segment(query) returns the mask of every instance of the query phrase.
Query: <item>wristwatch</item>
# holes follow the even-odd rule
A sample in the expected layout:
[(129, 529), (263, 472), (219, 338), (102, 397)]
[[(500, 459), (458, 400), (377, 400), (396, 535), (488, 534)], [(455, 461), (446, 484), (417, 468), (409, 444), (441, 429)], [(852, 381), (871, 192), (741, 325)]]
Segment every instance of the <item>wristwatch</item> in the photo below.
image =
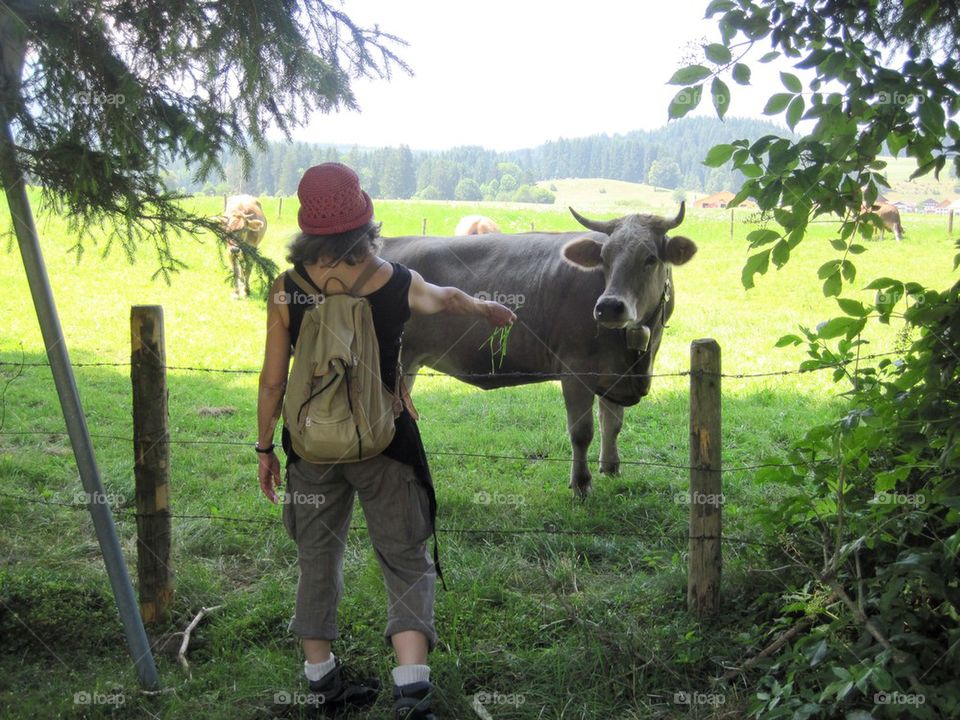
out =
[(254, 448), (257, 453), (266, 454), (270, 453), (275, 449), (275, 444), (271, 443), (267, 448), (260, 448), (258, 443), (254, 443)]

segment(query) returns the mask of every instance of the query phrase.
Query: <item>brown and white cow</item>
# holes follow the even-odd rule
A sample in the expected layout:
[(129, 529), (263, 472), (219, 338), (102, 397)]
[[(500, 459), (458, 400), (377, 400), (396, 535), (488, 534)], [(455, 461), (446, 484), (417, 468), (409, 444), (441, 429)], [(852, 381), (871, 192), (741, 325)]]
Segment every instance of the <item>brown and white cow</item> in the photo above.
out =
[(454, 234), (457, 236), (489, 234), (497, 234), (501, 232), (497, 224), (488, 217), (480, 215), (469, 215), (462, 218), (458, 223)]
[(684, 220), (684, 204), (674, 219), (637, 213), (609, 221), (591, 221), (571, 210), (579, 223), (592, 232), (536, 233), (511, 234), (509, 243), (492, 236), (452, 237), (404, 237), (385, 240), (381, 255), (419, 271), (428, 282), (444, 286), (456, 286), (477, 297), (496, 300), (513, 307), (517, 315), (501, 365), (492, 369), (488, 325), (460, 315), (415, 315), (406, 323), (402, 354), (408, 385), (421, 366), (428, 366), (486, 390), (559, 379), (561, 385), (573, 455), (570, 485), (579, 497), (592, 489), (587, 453), (594, 436), (594, 399), (599, 396), (601, 441), (600, 472), (618, 474), (620, 462), (617, 444), (625, 406), (634, 405), (650, 391), (652, 369), (666, 323), (675, 308), (671, 266), (687, 263), (698, 250), (689, 238), (667, 235)]
[(244, 253), (240, 243), (244, 243), (255, 248), (259, 246), (266, 232), (266, 220), (259, 199), (247, 194), (231, 196), (226, 203), (224, 213), (221, 217), (225, 230), (228, 234), (227, 238), (235, 284), (234, 298), (241, 298), (249, 295), (249, 280), (251, 265)]
[(894, 234), (897, 241), (902, 240), (904, 233), (901, 223), (900, 214), (897, 207), (889, 203), (877, 203), (869, 208), (864, 204), (860, 212), (876, 214), (880, 219), (883, 225), (880, 232), (880, 239), (882, 240), (887, 229), (891, 230)]

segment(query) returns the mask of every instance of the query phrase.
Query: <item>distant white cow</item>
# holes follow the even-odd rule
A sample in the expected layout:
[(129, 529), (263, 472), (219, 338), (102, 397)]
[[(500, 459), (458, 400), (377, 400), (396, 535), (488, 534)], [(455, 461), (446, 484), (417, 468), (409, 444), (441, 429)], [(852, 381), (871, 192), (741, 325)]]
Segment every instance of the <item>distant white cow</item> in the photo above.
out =
[(251, 195), (244, 194), (229, 197), (221, 220), (228, 235), (227, 239), (235, 283), (234, 298), (241, 298), (249, 295), (249, 278), (252, 267), (237, 242), (242, 242), (254, 247), (258, 247), (266, 232), (266, 220), (259, 200)]
[(500, 233), (500, 229), (496, 223), (486, 216), (478, 215), (469, 215), (462, 218), (456, 226), (455, 235), (459, 236), (468, 235), (474, 235)]

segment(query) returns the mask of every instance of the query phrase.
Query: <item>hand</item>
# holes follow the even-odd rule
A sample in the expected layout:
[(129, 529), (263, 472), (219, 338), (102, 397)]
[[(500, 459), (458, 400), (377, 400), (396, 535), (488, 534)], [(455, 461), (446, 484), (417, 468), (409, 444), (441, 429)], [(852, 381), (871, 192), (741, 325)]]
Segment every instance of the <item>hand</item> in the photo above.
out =
[(258, 478), (260, 487), (264, 494), (275, 505), (278, 501), (275, 489), (279, 487), (281, 482), (279, 461), (275, 453), (271, 451), (270, 453), (258, 453)]
[(509, 308), (499, 303), (492, 301), (484, 301), (483, 308), (484, 314), (490, 324), (496, 327), (502, 327), (512, 325), (516, 318), (516, 314)]

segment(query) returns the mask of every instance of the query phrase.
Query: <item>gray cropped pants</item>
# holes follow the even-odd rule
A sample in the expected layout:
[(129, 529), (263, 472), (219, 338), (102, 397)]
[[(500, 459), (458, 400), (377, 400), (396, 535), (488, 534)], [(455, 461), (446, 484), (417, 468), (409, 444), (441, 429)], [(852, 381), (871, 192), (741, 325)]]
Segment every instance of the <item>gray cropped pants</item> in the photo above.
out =
[(371, 541), (382, 571), (388, 598), (388, 608), (385, 638), (389, 645), (392, 634), (415, 629), (425, 634), (432, 651), (438, 638), (434, 626), (435, 569), (426, 542), (431, 533), (427, 492), (419, 482), (411, 466), (382, 455), (358, 462), (335, 464), (314, 464), (299, 458), (288, 466), (282, 521), (289, 536), (297, 543), (299, 572), (295, 614), (289, 626), (290, 631), (301, 638), (333, 640), (338, 639), (337, 610), (343, 591), (343, 557), (355, 496), (359, 497)]

